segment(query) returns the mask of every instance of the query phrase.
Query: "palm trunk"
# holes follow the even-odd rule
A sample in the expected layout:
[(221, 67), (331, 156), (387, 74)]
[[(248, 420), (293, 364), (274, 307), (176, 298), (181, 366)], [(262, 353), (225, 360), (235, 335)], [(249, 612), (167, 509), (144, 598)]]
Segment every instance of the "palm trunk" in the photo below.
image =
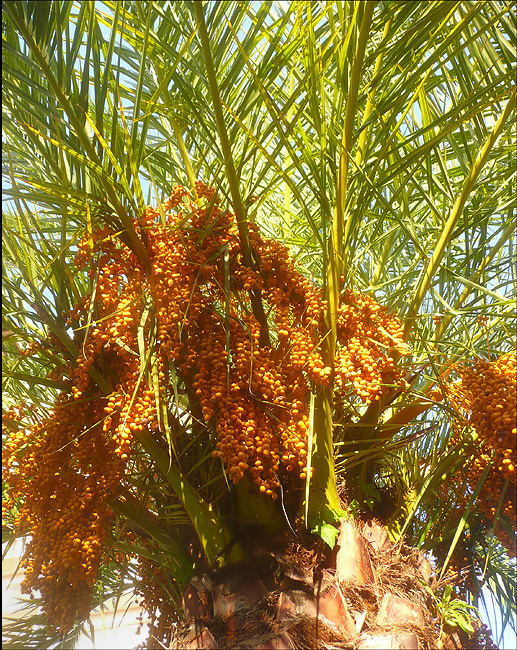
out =
[(431, 604), (429, 593), (424, 586), (431, 580), (431, 564), (421, 553), (402, 544), (390, 544), (386, 529), (374, 522), (360, 523), (342, 520), (335, 551), (320, 562), (316, 551), (290, 544), (282, 554), (265, 555), (252, 561), (228, 566), (218, 571), (196, 577), (185, 590), (182, 607), (187, 621), (175, 630), (171, 648), (258, 648), (262, 650), (338, 648), (373, 649), (418, 649), (443, 647), (476, 647), (473, 640), (466, 646), (457, 635), (438, 638), (438, 627), (430, 611)]

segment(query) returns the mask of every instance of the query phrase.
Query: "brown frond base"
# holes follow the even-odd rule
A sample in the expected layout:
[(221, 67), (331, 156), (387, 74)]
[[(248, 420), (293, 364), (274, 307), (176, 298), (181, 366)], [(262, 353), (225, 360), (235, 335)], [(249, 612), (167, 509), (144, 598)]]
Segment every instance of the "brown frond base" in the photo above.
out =
[[(425, 586), (431, 582), (431, 568), (427, 559), (418, 551), (401, 544), (391, 545), (384, 529), (374, 521), (362, 525), (342, 520), (337, 552), (327, 557), (326, 568), (315, 566), (313, 553), (300, 547), (298, 558), (293, 558), (293, 544), (288, 553), (269, 562), (228, 566), (221, 571), (196, 577), (186, 590), (182, 601), (186, 622), (174, 629), (170, 649), (206, 648), (280, 650), (381, 649), (434, 650), (438, 648), (495, 648), (483, 628), (478, 629), (474, 638), (469, 639), (455, 630), (446, 630), (439, 639), (439, 623), (433, 618), (431, 597)], [(289, 563), (297, 564), (296, 571), (289, 571)], [(305, 561), (307, 571), (300, 570)]]

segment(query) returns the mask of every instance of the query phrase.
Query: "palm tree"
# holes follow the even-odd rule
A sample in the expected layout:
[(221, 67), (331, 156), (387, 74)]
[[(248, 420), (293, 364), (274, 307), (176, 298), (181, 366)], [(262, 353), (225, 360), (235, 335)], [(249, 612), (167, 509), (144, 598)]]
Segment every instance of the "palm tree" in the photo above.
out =
[(374, 2), (65, 2), (5, 2), (3, 29), (3, 179), (8, 200), (3, 219), (4, 541), (28, 534), (25, 586), (44, 609), (10, 628), (12, 647), (68, 647), (95, 604), (131, 586), (153, 619), (148, 647), (470, 647), (491, 647), (486, 631), (469, 612), (491, 591), (508, 624), (515, 613), (515, 377), (514, 324), (515, 87), (515, 6), (502, 1)]

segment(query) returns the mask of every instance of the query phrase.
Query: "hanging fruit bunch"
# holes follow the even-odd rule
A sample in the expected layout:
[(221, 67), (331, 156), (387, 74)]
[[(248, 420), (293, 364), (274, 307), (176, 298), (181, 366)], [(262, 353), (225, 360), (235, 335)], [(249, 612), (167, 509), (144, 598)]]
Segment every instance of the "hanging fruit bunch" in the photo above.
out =
[[(494, 361), (478, 360), (466, 367), (460, 369), (460, 381), (448, 385), (449, 396), (458, 409), (466, 414), (467, 421), (475, 430), (474, 438), (479, 442), (479, 452), (468, 467), (468, 481), (470, 488), (474, 489), (493, 455), (493, 465), (486, 479), (481, 493), (478, 499), (480, 509), (491, 521), (495, 517), (501, 496), (504, 492), (500, 513), (508, 518), (511, 528), (515, 531), (516, 521), (516, 437), (517, 431), (516, 394), (516, 352), (508, 352)], [(515, 556), (515, 539), (509, 536), (505, 529), (499, 524), (494, 531), (511, 556)]]
[(68, 315), (67, 326), (83, 337), (79, 356), (71, 360), (61, 342), (51, 335), (45, 345), (63, 360), (48, 376), (64, 385), (50, 415), (24, 426), (18, 421), (5, 447), (4, 480), (7, 486), (6, 513), (17, 503), (16, 529), (32, 534), (24, 558), (26, 591), (41, 590), (50, 625), (68, 631), (76, 618), (85, 619), (89, 608), (88, 598), (101, 560), (106, 516), (110, 515), (107, 498), (123, 490), (124, 476), (138, 448), (134, 435), (143, 430), (167, 431), (167, 411), (177, 389), (186, 395), (195, 418), (205, 424), (214, 442), (213, 455), (220, 458), (231, 481), (238, 483), (246, 473), (261, 491), (275, 500), (280, 483), (302, 485), (307, 475), (307, 438), (311, 389), (329, 382), (333, 373), (337, 389), (367, 403), (406, 383), (388, 355), (392, 350), (407, 354), (399, 321), (366, 295), (344, 291), (338, 317), (338, 349), (334, 367), (325, 366), (319, 348), (325, 333), (323, 318), (326, 306), (319, 288), (300, 273), (284, 245), (262, 237), (256, 224), (248, 224), (254, 267), (245, 266), (234, 215), (221, 209), (215, 190), (197, 182), (195, 202), (186, 189), (177, 186), (160, 209), (148, 207), (134, 227), (141, 231), (151, 263), (150, 272), (108, 226), (93, 231), (80, 242), (75, 265), (89, 274), (93, 292), (81, 298)]
[[(87, 402), (70, 401), (70, 394), (63, 392), (58, 398), (50, 417), (38, 420), (32, 427), (20, 426), (12, 432), (4, 447), (3, 479), (7, 485), (8, 496), (3, 502), (3, 519), (11, 508), (22, 500), (14, 523), (17, 534), (30, 534), (22, 563), (25, 573), (21, 588), (24, 593), (39, 591), (45, 604), (49, 629), (61, 628), (64, 633), (70, 629), (75, 618), (85, 619), (89, 616), (91, 591), (95, 582), (105, 537), (104, 521), (107, 515), (106, 494), (117, 492), (124, 463), (114, 443), (105, 436), (101, 425), (104, 416), (101, 395)], [(9, 413), (3, 424), (9, 424)]]
[(404, 387), (405, 383), (401, 378), (400, 372), (387, 352), (394, 349), (403, 354), (409, 354), (409, 349), (403, 341), (400, 323), (397, 318), (389, 315), (372, 297), (347, 290), (343, 294), (337, 325), (340, 345), (335, 364), (336, 380), (338, 387), (345, 388), (350, 381), (354, 390), (367, 405), (373, 400), (379, 400), (389, 385)]
[(179, 620), (178, 603), (181, 595), (176, 593), (171, 594), (171, 588), (167, 589), (165, 585), (170, 585), (170, 578), (162, 567), (140, 555), (137, 560), (139, 580), (135, 593), (142, 608), (140, 615), (140, 627), (144, 614), (149, 615), (151, 627), (147, 643), (141, 644), (140, 648), (161, 647), (160, 643), (165, 644), (170, 634), (171, 622)]

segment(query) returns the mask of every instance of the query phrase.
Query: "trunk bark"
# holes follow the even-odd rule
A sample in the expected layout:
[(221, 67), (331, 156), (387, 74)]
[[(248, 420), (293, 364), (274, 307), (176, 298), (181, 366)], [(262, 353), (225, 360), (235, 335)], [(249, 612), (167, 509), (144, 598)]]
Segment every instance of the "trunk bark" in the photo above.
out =
[(321, 562), (316, 552), (291, 543), (282, 554), (270, 554), (254, 558), (251, 562), (231, 565), (195, 578), (184, 592), (183, 606), (186, 622), (174, 630), (170, 649), (202, 648), (280, 650), (337, 648), (394, 650), (401, 649), (414, 650), (443, 647), (470, 648), (479, 647), (473, 639), (464, 641), (458, 634), (439, 636), (439, 626), (430, 613), (431, 599), (422, 583), (429, 584), (432, 572), (430, 563), (421, 553), (404, 545), (390, 543), (386, 529), (376, 522), (360, 523), (342, 520), (336, 549)]

